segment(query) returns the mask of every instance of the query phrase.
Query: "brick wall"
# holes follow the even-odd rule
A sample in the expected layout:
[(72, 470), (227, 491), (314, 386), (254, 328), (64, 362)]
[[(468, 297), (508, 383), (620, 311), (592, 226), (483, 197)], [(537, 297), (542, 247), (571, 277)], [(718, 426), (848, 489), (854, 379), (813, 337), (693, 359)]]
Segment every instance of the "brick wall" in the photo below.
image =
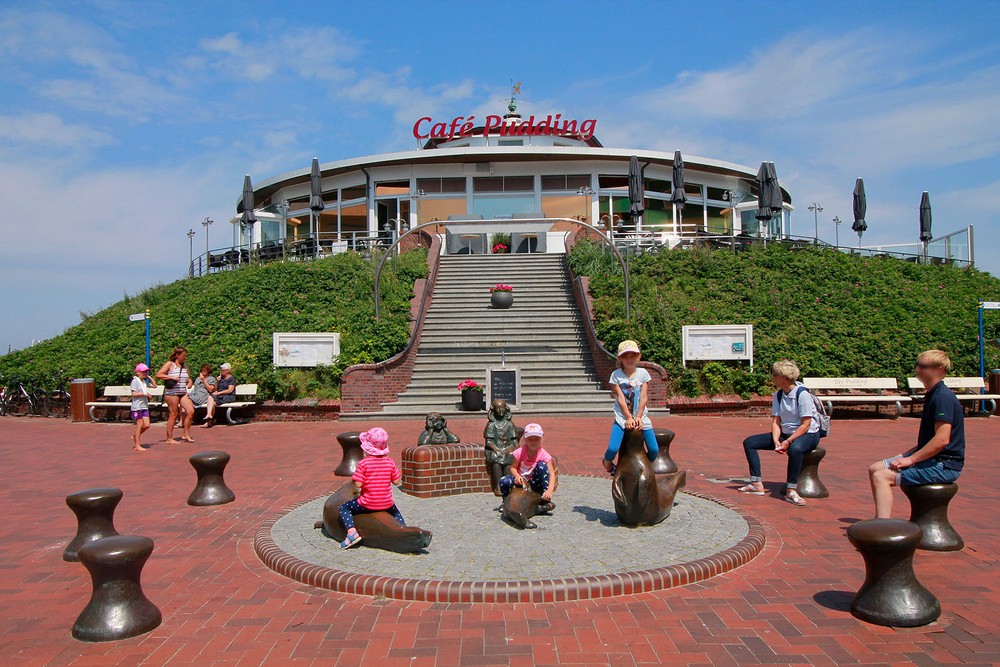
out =
[(405, 448), (402, 455), (402, 476), (401, 490), (413, 496), (425, 498), (470, 493), (491, 493), (490, 481), (485, 465), (484, 446), (480, 444), (452, 444), (448, 445), (430, 445)]
[[(395, 402), (409, 384), (426, 313), (430, 306), (439, 266), (440, 241), (437, 235), (429, 235), (420, 231), (420, 245), (428, 248), (429, 279), (415, 283), (414, 296), (411, 302), (411, 334), (407, 347), (400, 353), (386, 361), (373, 364), (361, 364), (348, 367), (343, 373), (341, 387), (341, 411), (346, 412), (380, 412), (383, 403)], [(402, 246), (412, 237), (407, 237)]]

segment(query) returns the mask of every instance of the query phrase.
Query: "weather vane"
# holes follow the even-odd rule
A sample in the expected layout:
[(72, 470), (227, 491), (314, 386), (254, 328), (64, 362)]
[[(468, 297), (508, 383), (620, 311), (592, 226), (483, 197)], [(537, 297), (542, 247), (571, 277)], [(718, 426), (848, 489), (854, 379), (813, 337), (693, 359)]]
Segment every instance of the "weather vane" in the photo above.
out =
[(518, 81), (515, 85), (512, 78), (511, 83), (511, 93), (512, 97), (516, 96), (521, 95), (521, 89), (522, 81)]

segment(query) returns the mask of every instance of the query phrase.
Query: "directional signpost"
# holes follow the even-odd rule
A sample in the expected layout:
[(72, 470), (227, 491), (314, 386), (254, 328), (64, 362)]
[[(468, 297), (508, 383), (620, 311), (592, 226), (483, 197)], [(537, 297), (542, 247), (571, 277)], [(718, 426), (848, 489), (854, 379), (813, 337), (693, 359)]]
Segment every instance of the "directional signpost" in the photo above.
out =
[[(980, 366), (980, 376), (985, 378), (985, 350), (984, 327), (984, 319), (983, 315), (985, 310), (1000, 310), (1000, 302), (996, 301), (980, 301), (978, 305), (978, 322), (979, 344)], [(980, 409), (985, 411), (985, 403), (980, 403)]]
[(136, 313), (129, 316), (129, 322), (145, 321), (145, 362), (147, 366), (151, 366), (150, 341), (150, 312), (148, 309), (144, 312)]

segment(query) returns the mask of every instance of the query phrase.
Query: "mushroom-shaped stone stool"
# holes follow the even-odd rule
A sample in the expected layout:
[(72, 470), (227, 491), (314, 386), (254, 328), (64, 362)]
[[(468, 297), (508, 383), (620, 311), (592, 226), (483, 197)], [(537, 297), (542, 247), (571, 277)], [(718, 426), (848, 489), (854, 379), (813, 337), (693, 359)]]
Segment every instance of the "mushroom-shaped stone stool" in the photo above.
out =
[(917, 524), (899, 519), (871, 519), (852, 524), (847, 531), (848, 538), (864, 557), (866, 568), (865, 582), (854, 598), (851, 607), (852, 614), (863, 621), (884, 626), (909, 627), (924, 625), (933, 622), (941, 615), (940, 604), (936, 597), (920, 584), (913, 571), (913, 557), (923, 531)]
[(352, 431), (338, 434), (336, 438), (343, 451), (342, 461), (334, 471), (334, 475), (344, 477), (349, 477), (353, 476), (357, 465), (364, 456), (363, 450), (361, 449), (360, 432)]
[(819, 447), (805, 454), (802, 467), (798, 481), (797, 489), (800, 496), (808, 498), (825, 498), (829, 496), (829, 492), (819, 477), (819, 466), (826, 454), (825, 448)]
[(91, 599), (77, 619), (72, 629), (73, 638), (83, 641), (94, 642), (119, 640), (149, 632), (161, 624), (162, 618), (160, 610), (144, 596), (140, 583), (141, 571), (154, 546), (153, 541), (145, 536), (119, 535), (96, 540), (79, 549), (79, 561), (90, 571), (93, 587)]
[(113, 514), (124, 494), (119, 488), (92, 488), (72, 493), (66, 497), (66, 503), (78, 518), (77, 533), (64, 550), (63, 561), (78, 561), (78, 551), (83, 545), (101, 538), (118, 535), (113, 522)]
[(672, 430), (664, 429), (654, 429), (654, 436), (657, 442), (659, 452), (657, 457), (652, 463), (654, 474), (669, 474), (676, 473), (679, 469), (676, 463), (672, 459), (670, 455), (670, 446), (676, 435)]
[(919, 549), (938, 551), (955, 551), (963, 549), (964, 541), (949, 521), (947, 511), (949, 502), (958, 493), (958, 485), (954, 483), (945, 483), (941, 484), (928, 484), (902, 487), (903, 491), (910, 501), (911, 509), (910, 521), (919, 525), (923, 530), (923, 536), (918, 546)]
[(187, 505), (198, 506), (209, 506), (225, 504), (235, 500), (235, 494), (225, 483), (223, 475), (225, 468), (230, 460), (230, 455), (222, 451), (210, 451), (196, 454), (189, 459), (197, 474), (197, 483), (187, 500)]

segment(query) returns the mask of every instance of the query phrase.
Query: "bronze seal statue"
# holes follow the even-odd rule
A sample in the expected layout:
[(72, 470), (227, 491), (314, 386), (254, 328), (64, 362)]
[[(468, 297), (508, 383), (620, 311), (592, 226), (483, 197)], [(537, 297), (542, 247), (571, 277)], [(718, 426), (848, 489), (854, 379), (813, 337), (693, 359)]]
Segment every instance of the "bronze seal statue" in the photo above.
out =
[(501, 511), (501, 516), (519, 528), (535, 529), (536, 525), (530, 518), (540, 514), (547, 514), (555, 510), (555, 502), (543, 500), (540, 494), (532, 490), (514, 486), (504, 499)]
[(439, 413), (435, 412), (431, 412), (426, 415), (425, 422), (425, 429), (418, 438), (417, 443), (418, 446), (451, 444), (460, 442), (460, 438), (447, 429), (447, 420)]
[[(358, 532), (362, 537), (364, 546), (382, 549), (399, 553), (409, 553), (418, 552), (429, 546), (432, 538), (432, 533), (414, 526), (402, 526), (388, 511), (375, 511), (355, 515), (355, 525)], [(346, 532), (341, 521), (339, 512), (340, 506), (358, 495), (358, 490), (353, 481), (349, 480), (325, 501), (323, 509), (323, 519), (315, 524), (315, 528), (322, 529), (325, 536), (340, 541), (346, 537)]]
[(686, 470), (681, 470), (677, 473), (656, 475), (645, 451), (642, 430), (635, 429), (626, 431), (612, 482), (612, 493), (616, 513), (621, 523), (627, 526), (653, 525), (667, 518), (671, 512), (675, 495), (686, 484)]

